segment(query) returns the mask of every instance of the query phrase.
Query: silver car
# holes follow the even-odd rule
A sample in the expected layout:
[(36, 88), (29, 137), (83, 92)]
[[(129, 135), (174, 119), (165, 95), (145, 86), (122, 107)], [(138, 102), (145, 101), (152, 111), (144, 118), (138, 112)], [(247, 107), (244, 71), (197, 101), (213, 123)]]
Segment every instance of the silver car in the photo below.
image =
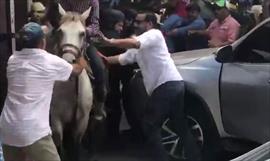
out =
[(255, 149), (251, 150), (251, 151), (240, 156), (230, 161), (270, 161), (270, 141), (266, 143)]
[[(227, 143), (239, 141), (239, 142), (252, 143), (252, 145), (261, 144), (270, 140), (270, 19), (267, 19), (251, 31), (239, 39), (234, 44), (220, 48), (215, 48), (191, 51), (176, 53), (172, 56), (179, 71), (183, 77), (186, 84), (186, 90), (185, 103), (190, 127), (202, 149), (204, 160), (210, 161), (215, 159), (221, 148), (230, 148), (237, 147)], [(181, 143), (181, 139), (173, 131), (173, 127), (170, 126), (170, 119), (164, 123), (162, 132), (163, 138), (163, 143), (171, 155), (176, 158), (183, 155), (176, 145)], [(131, 82), (131, 89), (135, 98), (132, 106), (137, 109), (145, 105), (146, 95), (142, 87), (142, 77), (138, 72)], [(143, 109), (141, 112), (137, 112), (137, 116), (142, 114)]]

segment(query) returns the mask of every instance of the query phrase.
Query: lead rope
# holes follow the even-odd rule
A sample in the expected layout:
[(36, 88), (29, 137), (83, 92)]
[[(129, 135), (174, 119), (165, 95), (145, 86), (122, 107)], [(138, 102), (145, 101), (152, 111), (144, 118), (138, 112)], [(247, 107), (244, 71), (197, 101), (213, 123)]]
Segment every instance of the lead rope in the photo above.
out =
[[(80, 86), (79, 81), (79, 76), (78, 76), (75, 81), (77, 82), (75, 82), (76, 88), (76, 94), (77, 100), (76, 98), (77, 102), (77, 108), (80, 104), (79, 97), (80, 93), (79, 88), (80, 90), (79, 84)], [(86, 51), (87, 46), (88, 47), (87, 43), (84, 43), (84, 44), (81, 51), (81, 56), (84, 57), (84, 55), (89, 63), (89, 58), (88, 58), (86, 53), (85, 55)], [(76, 118), (77, 115), (77, 111), (76, 109), (75, 116)], [(87, 71), (86, 68), (85, 70)]]

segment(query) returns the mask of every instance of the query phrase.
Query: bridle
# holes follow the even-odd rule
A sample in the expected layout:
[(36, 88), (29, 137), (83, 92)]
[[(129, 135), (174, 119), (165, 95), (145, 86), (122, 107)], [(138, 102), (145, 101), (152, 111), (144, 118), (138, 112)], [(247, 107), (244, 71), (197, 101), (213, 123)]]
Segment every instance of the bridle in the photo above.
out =
[[(59, 47), (59, 52), (63, 55), (66, 53), (70, 53), (74, 55), (81, 55), (82, 53), (82, 49), (80, 49), (76, 46), (72, 44), (63, 44), (65, 45), (61, 45), (60, 49)], [(77, 52), (78, 53), (74, 52), (74, 50), (68, 49), (64, 49), (67, 47), (72, 48), (76, 50)]]
[[(69, 53), (75, 56), (76, 60), (77, 59), (82, 56), (85, 52), (88, 45), (85, 41), (85, 40), (82, 41), (84, 42), (81, 48), (79, 48), (76, 46), (72, 44), (64, 44), (59, 47), (59, 54), (60, 52), (62, 56), (63, 55), (67, 53)], [(69, 49), (68, 50), (68, 48), (76, 49), (74, 50), (76, 51)], [(67, 49), (64, 49), (67, 47), (68, 47)]]

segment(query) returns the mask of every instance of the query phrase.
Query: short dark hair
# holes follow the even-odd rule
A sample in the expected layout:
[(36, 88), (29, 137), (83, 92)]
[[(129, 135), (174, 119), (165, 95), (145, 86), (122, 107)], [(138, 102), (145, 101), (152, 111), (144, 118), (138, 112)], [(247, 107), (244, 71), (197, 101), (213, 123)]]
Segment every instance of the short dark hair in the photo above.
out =
[(125, 14), (125, 19), (128, 20), (134, 20), (136, 17), (138, 13), (135, 9), (125, 9), (124, 11), (123, 9), (124, 16)]
[(151, 22), (156, 29), (158, 27), (157, 18), (155, 14), (151, 12), (147, 12), (149, 13), (144, 13), (146, 14), (145, 21), (147, 22)]
[(187, 11), (189, 12), (194, 11), (201, 12), (201, 9), (199, 5), (195, 3), (193, 3), (189, 4), (186, 8)]

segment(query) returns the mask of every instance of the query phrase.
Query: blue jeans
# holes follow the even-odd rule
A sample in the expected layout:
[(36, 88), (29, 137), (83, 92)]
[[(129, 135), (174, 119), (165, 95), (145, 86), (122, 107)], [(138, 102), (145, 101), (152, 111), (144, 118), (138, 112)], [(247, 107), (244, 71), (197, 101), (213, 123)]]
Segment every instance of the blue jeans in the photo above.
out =
[(143, 130), (147, 145), (150, 150), (151, 158), (154, 161), (169, 161), (169, 158), (164, 147), (161, 142), (162, 138), (160, 133), (163, 123), (168, 117), (171, 121), (175, 129), (175, 131), (182, 140), (183, 141), (183, 145), (187, 159), (187, 161), (201, 161), (201, 156), (199, 148), (197, 145), (195, 140), (189, 130), (184, 109), (184, 97), (185, 89), (183, 81), (171, 81), (163, 84), (156, 88), (150, 97), (148, 101), (147, 105), (143, 119)]
[(97, 49), (94, 46), (90, 45), (89, 45), (86, 50), (86, 54), (88, 58), (89, 63), (93, 73), (94, 78), (95, 78), (92, 82), (94, 86), (93, 91), (94, 89), (94, 95), (97, 101), (100, 102), (105, 102), (107, 93), (107, 77), (106, 68), (101, 58), (97, 53)]
[[(183, 22), (183, 18), (175, 14), (170, 15), (167, 19), (166, 19), (161, 27), (161, 30), (166, 33), (166, 32), (170, 31), (175, 28), (181, 26)], [(165, 37), (166, 43), (170, 52), (175, 52), (174, 42), (173, 38), (169, 37)]]

